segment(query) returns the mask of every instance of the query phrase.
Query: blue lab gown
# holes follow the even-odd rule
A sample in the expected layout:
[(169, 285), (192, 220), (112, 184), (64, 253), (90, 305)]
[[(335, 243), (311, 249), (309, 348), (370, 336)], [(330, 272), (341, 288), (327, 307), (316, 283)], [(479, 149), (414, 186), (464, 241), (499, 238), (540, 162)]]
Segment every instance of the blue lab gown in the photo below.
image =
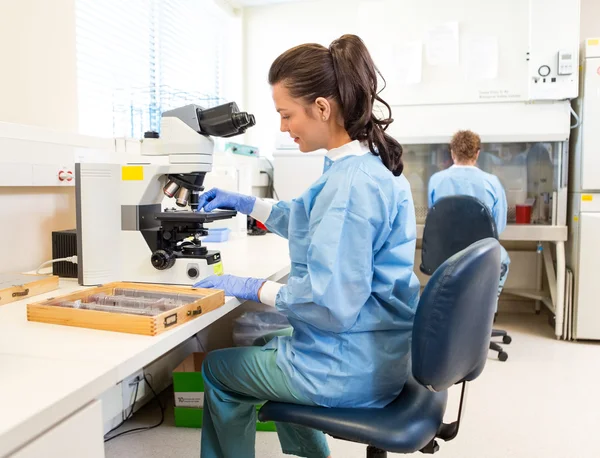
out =
[[(475, 166), (462, 166), (454, 165), (449, 168), (433, 175), (430, 179), (428, 189), (428, 202), (429, 208), (438, 200), (444, 197), (456, 195), (466, 195), (474, 197), (483, 202), (493, 215), (496, 225), (498, 234), (502, 233), (507, 223), (507, 202), (504, 188), (496, 176), (485, 172)], [(505, 266), (504, 274), (500, 279), (499, 292), (501, 291), (507, 276), (510, 259), (505, 249), (501, 246), (501, 262)]]
[(287, 316), (294, 329), (293, 336), (275, 338), (266, 348), (277, 348), (277, 364), (289, 378), (294, 387), (319, 405), (342, 407), (384, 407), (398, 395), (407, 379), (410, 368), (410, 342), (415, 311), (418, 301), (419, 283), (413, 269), (416, 240), (416, 222), (410, 185), (404, 176), (394, 177), (377, 156), (369, 153), (361, 156), (348, 156), (335, 161), (315, 183), (299, 198), (274, 205), (266, 224), (269, 230), (289, 239), (291, 269), (288, 284), (280, 289), (276, 299), (276, 308)]
[[(401, 391), (410, 371), (410, 345), (415, 309), (418, 303), (419, 283), (413, 269), (416, 240), (416, 223), (410, 186), (404, 177), (394, 177), (378, 158), (370, 153), (356, 155), (357, 143), (342, 146), (345, 155), (334, 162), (326, 157), (324, 174), (299, 198), (274, 205), (264, 222), (271, 231), (289, 239), (291, 269), (288, 284), (280, 287), (272, 301), (281, 312), (287, 316), (293, 328), (279, 333), (266, 346), (227, 349), (211, 352), (203, 363), (205, 397), (201, 452), (202, 458), (254, 458), (256, 405), (266, 400), (311, 405), (354, 407), (382, 407), (392, 401)], [(284, 453), (307, 457), (326, 458), (330, 453), (323, 432), (288, 423), (277, 423), (277, 431)]]

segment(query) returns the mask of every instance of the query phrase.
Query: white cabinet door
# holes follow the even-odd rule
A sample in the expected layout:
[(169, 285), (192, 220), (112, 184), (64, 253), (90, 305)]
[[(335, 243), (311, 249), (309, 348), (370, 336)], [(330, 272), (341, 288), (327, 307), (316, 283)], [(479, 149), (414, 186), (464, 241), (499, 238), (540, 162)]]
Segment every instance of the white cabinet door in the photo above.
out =
[(42, 435), (12, 455), (11, 458), (38, 458), (42, 457), (49, 458), (104, 458), (103, 426), (102, 421), (102, 410), (100, 401), (95, 401), (64, 420)]
[(578, 339), (591, 339), (600, 340), (600, 213), (593, 213), (581, 212), (580, 217), (579, 271), (578, 280), (578, 297), (576, 303), (576, 330), (575, 334)]
[(588, 58), (585, 63), (584, 95), (583, 102), (582, 127), (582, 160), (581, 165), (582, 189), (586, 191), (600, 190), (600, 81), (600, 58)]

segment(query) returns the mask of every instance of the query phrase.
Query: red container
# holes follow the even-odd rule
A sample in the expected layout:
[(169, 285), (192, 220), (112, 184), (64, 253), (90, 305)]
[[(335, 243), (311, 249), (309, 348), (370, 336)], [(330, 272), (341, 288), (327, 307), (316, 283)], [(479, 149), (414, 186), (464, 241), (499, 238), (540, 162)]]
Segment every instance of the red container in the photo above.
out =
[(531, 205), (516, 204), (516, 224), (531, 224), (532, 207)]

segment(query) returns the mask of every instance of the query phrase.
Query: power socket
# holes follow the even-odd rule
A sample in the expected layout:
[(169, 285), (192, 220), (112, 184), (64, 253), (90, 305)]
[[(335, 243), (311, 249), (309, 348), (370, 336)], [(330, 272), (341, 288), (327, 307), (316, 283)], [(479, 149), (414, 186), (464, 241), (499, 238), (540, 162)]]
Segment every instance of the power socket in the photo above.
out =
[[(146, 384), (144, 380), (144, 371), (140, 370), (121, 382), (123, 409), (125, 415), (128, 414), (134, 402), (134, 399), (140, 400), (145, 396), (146, 390)], [(136, 397), (136, 386), (137, 384), (137, 395)]]

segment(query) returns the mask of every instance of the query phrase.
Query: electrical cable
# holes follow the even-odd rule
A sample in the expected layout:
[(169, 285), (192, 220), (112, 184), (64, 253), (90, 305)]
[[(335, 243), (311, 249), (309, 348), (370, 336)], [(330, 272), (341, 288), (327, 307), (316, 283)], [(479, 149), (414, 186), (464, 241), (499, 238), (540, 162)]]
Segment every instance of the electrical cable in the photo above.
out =
[(105, 434), (105, 437), (122, 426), (124, 423), (132, 417), (137, 399), (138, 391), (141, 380), (136, 380), (136, 385), (134, 397), (130, 412), (123, 418), (122, 416), (122, 420), (120, 423)]
[(133, 415), (135, 406), (135, 404), (137, 401), (137, 400), (139, 385), (141, 382), (141, 380), (137, 380), (136, 385), (134, 396), (134, 399), (129, 414), (125, 417), (124, 421), (126, 421), (130, 419)]
[[(263, 171), (265, 172), (261, 172), (267, 174), (269, 178), (269, 184), (270, 192), (271, 196), (277, 200), (280, 200), (275, 189), (274, 184), (274, 175), (266, 171)], [(269, 164), (271, 166), (271, 170), (272, 170), (274, 174), (274, 166), (272, 162), (266, 157), (263, 157)]]
[(60, 262), (64, 261), (69, 262), (76, 264), (78, 263), (78, 259), (76, 255), (68, 257), (55, 259), (42, 263), (38, 268), (37, 268), (35, 273), (36, 275), (40, 275), (39, 271), (43, 268), (48, 265), (56, 262)]
[(569, 105), (570, 111), (572, 116), (575, 118), (576, 122), (575, 124), (570, 126), (571, 130), (572, 129), (578, 128), (581, 124), (581, 119), (573, 109), (569, 103)]
[[(165, 408), (163, 405), (154, 389), (148, 380), (146, 374), (144, 374), (144, 380), (145, 382), (152, 392), (154, 396), (154, 398), (157, 402), (160, 408), (161, 414), (161, 419), (157, 424), (149, 426), (130, 429), (119, 433), (109, 438), (105, 438), (104, 442), (107, 442), (123, 435), (137, 432), (146, 431), (156, 428), (162, 425), (164, 421), (165, 417)], [(132, 406), (132, 411), (133, 413), (134, 406)]]
[(276, 193), (276, 192), (274, 188), (274, 183), (273, 178), (270, 173), (265, 171), (261, 171), (260, 173), (262, 174), (266, 174), (268, 176), (267, 195), (271, 196), (272, 198)]

